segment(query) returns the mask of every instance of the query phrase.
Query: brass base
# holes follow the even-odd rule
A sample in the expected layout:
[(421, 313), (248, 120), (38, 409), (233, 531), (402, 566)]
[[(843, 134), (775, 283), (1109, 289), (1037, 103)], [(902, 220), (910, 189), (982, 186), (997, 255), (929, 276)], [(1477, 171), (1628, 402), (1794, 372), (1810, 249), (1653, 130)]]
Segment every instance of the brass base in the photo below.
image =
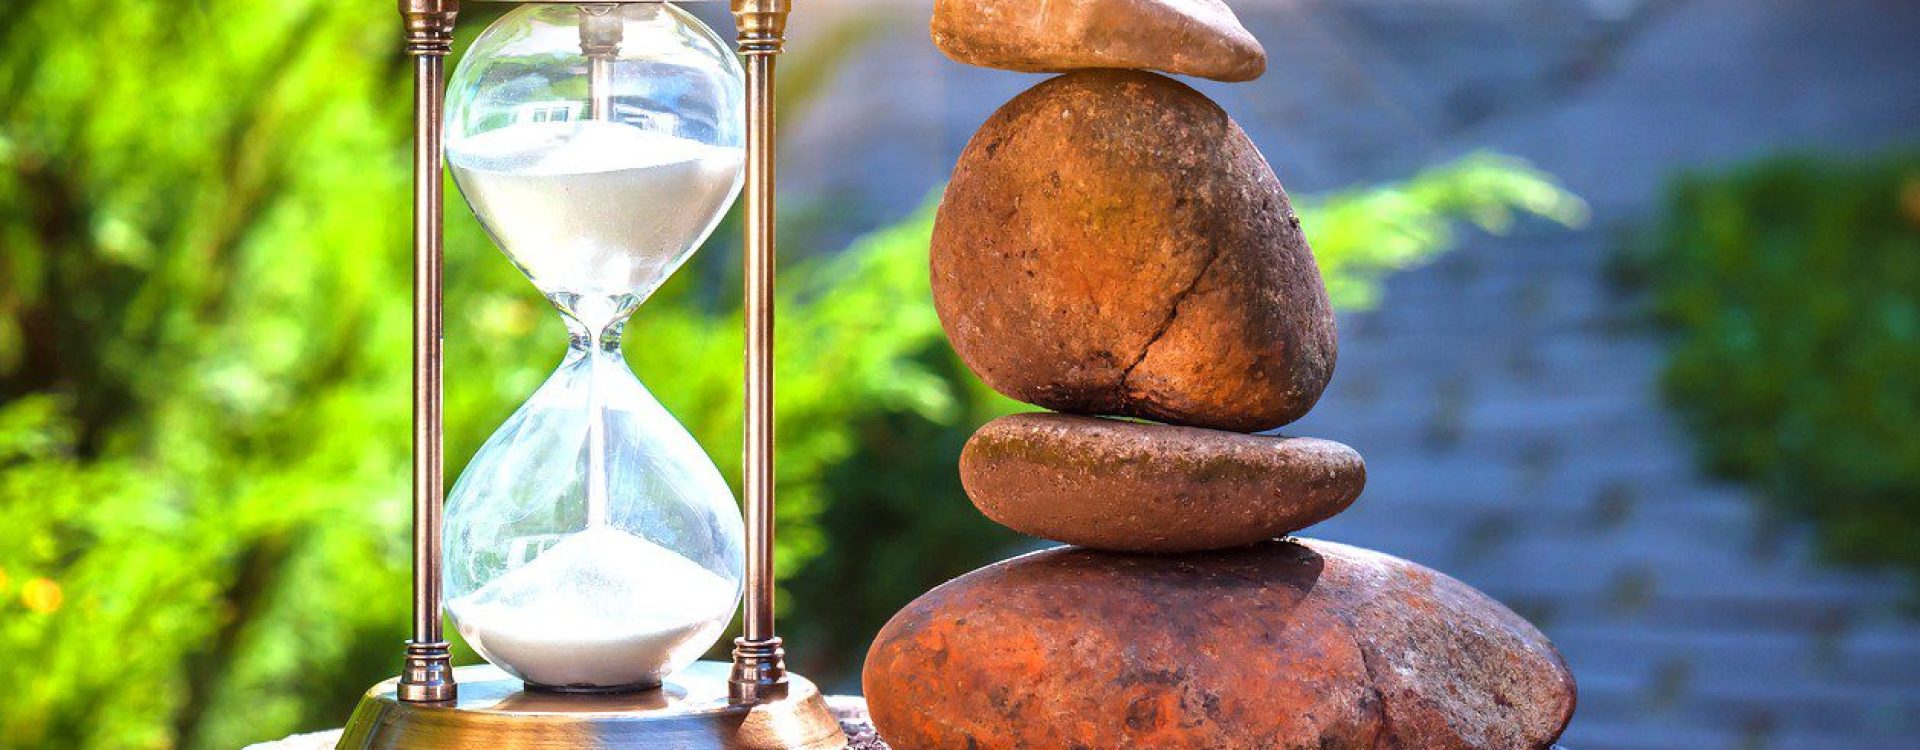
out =
[(660, 689), (617, 695), (561, 694), (526, 690), (522, 682), (489, 665), (457, 668), (458, 700), (453, 704), (403, 703), (396, 698), (397, 677), (376, 685), (362, 698), (337, 746), (338, 750), (392, 750), (470, 748), (489, 750), (629, 750), (843, 750), (848, 742), (815, 685), (801, 677), (791, 674), (788, 697), (751, 706), (728, 704), (729, 663), (699, 662), (668, 678)]

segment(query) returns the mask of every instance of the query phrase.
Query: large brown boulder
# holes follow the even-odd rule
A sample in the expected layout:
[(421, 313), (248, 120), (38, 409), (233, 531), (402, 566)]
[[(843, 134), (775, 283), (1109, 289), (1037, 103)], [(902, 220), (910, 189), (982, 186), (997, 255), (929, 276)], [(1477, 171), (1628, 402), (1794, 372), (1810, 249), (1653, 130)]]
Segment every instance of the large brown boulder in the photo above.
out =
[(1046, 0), (937, 0), (931, 25), (932, 41), (951, 58), (961, 63), (1024, 72), (1055, 72), (1091, 68), (1151, 69), (1224, 81), (1245, 81), (1257, 78), (1266, 70), (1266, 56), (1262, 47), (1221, 0), (1075, 0), (1069, 3)]
[(956, 351), (988, 384), (1008, 396), (1058, 411), (1126, 416), (1245, 432), (1275, 428), (1308, 413), (1331, 377), (1336, 356), (1334, 321), (1323, 281), (1283, 189), (1261, 154), (1225, 112), (1201, 94), (1164, 76), (1130, 71), (1085, 71), (1053, 78), (1013, 99), (988, 120), (965, 149), (940, 207), (931, 247), (932, 286), (937, 310)]
[(868, 656), (863, 681), (874, 722), (884, 738), (898, 750), (973, 749), (1152, 748), (1159, 750), (1540, 750), (1559, 737), (1574, 711), (1575, 685), (1554, 647), (1525, 620), (1464, 584), (1404, 560), (1339, 544), (1305, 540), (1170, 557), (1061, 548), (1001, 562), (947, 583), (908, 605), (879, 634)]
[(1342, 512), (1359, 496), (1365, 481), (1365, 464), (1354, 450), (1337, 442), (1307, 438), (1274, 437), (1039, 412), (1002, 417), (980, 428), (968, 442), (960, 458), (960, 476), (969, 497), (988, 518), (1022, 533), (1085, 547), (1136, 552), (1186, 552), (1241, 546), (1298, 531)]

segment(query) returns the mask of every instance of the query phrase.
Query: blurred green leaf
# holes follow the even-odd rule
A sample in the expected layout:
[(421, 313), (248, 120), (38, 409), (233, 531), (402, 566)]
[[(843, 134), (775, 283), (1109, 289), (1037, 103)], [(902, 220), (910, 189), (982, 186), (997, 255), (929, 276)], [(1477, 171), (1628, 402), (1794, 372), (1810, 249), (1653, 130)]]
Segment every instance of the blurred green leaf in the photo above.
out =
[(1776, 157), (1723, 172), (1689, 175), (1672, 184), (1662, 220), (1633, 253), (1627, 270), (1650, 290), (1657, 315), (1672, 331), (1663, 388), (1697, 439), (1700, 458), (1712, 471), (1757, 486), (1778, 511), (1815, 522), (1827, 554), (1843, 562), (1893, 564), (1920, 571), (1920, 378), (1920, 232), (1920, 156), (1907, 151), (1856, 163), (1801, 156)]
[(1516, 157), (1476, 152), (1451, 163), (1426, 170), (1403, 183), (1342, 191), (1326, 196), (1306, 196), (1295, 201), (1336, 308), (1367, 308), (1377, 302), (1380, 280), (1389, 273), (1411, 267), (1454, 245), (1454, 223), (1464, 218), (1487, 232), (1501, 233), (1510, 229), (1522, 213), (1572, 227), (1585, 223), (1588, 213), (1584, 202), (1559, 187), (1550, 177)]

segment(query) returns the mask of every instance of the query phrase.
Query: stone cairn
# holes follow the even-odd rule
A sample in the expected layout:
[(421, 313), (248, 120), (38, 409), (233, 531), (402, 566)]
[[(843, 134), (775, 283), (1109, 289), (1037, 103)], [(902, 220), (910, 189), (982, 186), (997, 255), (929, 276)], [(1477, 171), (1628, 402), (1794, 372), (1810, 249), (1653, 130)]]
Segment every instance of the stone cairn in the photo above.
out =
[(1265, 72), (1265, 52), (1220, 0), (938, 0), (931, 28), (936, 44), (956, 61), (1001, 69), (1065, 73), (1024, 92), (991, 116), (965, 148), (939, 211), (931, 251), (932, 293), (946, 333), (967, 365), (1000, 393), (1055, 411), (998, 418), (973, 435), (959, 462), (967, 494), (987, 517), (1023, 533), (1072, 545), (999, 562), (938, 587), (900, 611), (875, 639), (863, 683), (880, 735), (897, 750), (1386, 748), (1532, 750), (1551, 746), (1573, 714), (1575, 683), (1555, 648), (1523, 618), (1466, 585), (1408, 561), (1340, 544), (1287, 537), (1348, 508), (1364, 487), (1364, 461), (1351, 447), (1320, 439), (1262, 435), (1306, 415), (1330, 379), (1337, 352), (1334, 318), (1316, 263), (1278, 178), (1239, 126), (1208, 97), (1153, 70), (1225, 81), (1249, 81)]

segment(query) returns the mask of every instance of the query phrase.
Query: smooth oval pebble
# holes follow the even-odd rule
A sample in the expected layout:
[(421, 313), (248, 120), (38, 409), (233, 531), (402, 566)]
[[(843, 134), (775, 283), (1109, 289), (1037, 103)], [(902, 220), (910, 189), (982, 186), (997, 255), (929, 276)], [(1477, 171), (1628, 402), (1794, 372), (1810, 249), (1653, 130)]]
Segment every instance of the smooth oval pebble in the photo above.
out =
[(1151, 73), (1106, 70), (1075, 72), (1046, 81), (1014, 99), (989, 118), (965, 149), (939, 209), (931, 248), (931, 281), (936, 309), (957, 353), (989, 386), (1013, 398), (1061, 412), (1136, 417), (1169, 423), (1246, 432), (1276, 428), (1307, 414), (1331, 378), (1337, 350), (1333, 314), (1317, 266), (1279, 180), (1246, 135), (1216, 104), (1182, 83)]
[(1308, 438), (1274, 437), (1058, 414), (1017, 414), (991, 421), (974, 434), (960, 456), (960, 476), (969, 497), (992, 520), (1020, 532), (1060, 542), (1102, 549), (1144, 552), (1186, 552), (1240, 546), (1285, 535), (1327, 519), (1348, 508), (1365, 486), (1365, 463), (1354, 450), (1337, 442)]
[(1266, 71), (1266, 51), (1222, 0), (1078, 0), (1062, 3), (1039, 0), (937, 0), (929, 30), (935, 45), (951, 58), (961, 63), (1024, 72), (1053, 72), (1091, 68), (1150, 69), (1232, 82), (1254, 80)]
[(983, 568), (937, 588), (908, 605), (885, 626), (870, 650), (863, 677), (873, 721), (884, 739), (898, 749), (1151, 748), (1158, 750), (1322, 750), (1328, 748), (1419, 748), (1423, 750), (1541, 750), (1564, 731), (1575, 706), (1574, 681), (1554, 647), (1524, 619), (1462, 583), (1402, 559), (1345, 545), (1305, 540), (1175, 556), (1149, 556), (1071, 548), (1039, 552)]

